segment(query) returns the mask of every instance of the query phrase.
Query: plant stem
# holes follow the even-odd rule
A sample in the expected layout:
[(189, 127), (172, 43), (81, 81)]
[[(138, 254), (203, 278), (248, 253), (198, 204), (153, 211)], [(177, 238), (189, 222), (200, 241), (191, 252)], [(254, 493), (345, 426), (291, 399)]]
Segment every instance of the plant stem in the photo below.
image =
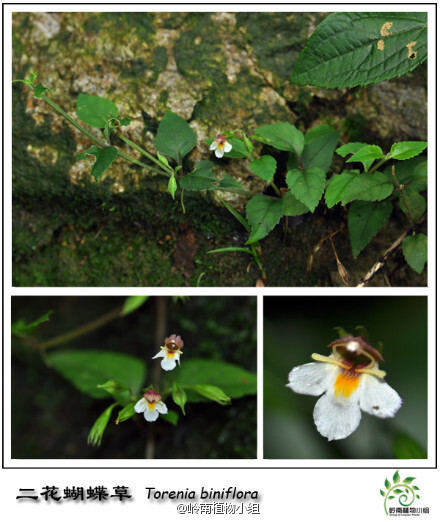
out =
[(282, 198), (282, 194), (280, 190), (276, 185), (272, 179), (270, 182), (271, 187), (274, 189), (274, 190), (278, 197)]
[(117, 308), (92, 321), (61, 335), (55, 337), (39, 344), (38, 348), (42, 351), (65, 343), (99, 328), (104, 325), (120, 316), (122, 310), (122, 306)]
[(369, 174), (371, 174), (375, 171), (381, 166), (388, 160), (388, 157), (386, 156), (380, 160), (375, 166), (368, 171)]
[(255, 193), (242, 189), (231, 187), (229, 188), (217, 187), (213, 190), (228, 192), (236, 193), (246, 195), (251, 197), (256, 195), (258, 193)]
[(165, 165), (151, 154), (135, 143), (120, 133), (117, 133), (117, 136), (123, 141), (129, 145), (143, 155), (147, 157), (151, 161), (155, 163), (165, 171), (168, 173), (163, 175), (171, 176), (174, 172), (172, 168)]

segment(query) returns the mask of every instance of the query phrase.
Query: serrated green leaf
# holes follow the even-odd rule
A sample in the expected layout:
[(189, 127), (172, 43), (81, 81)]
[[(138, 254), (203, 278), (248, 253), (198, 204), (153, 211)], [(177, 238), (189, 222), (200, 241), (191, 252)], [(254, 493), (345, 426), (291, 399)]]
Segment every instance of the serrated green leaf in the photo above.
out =
[(180, 165), (185, 156), (193, 149), (197, 142), (197, 136), (188, 123), (180, 116), (168, 110), (158, 127), (155, 143), (156, 149), (162, 154), (171, 157)]
[(344, 193), (341, 203), (344, 205), (354, 200), (367, 201), (380, 201), (387, 198), (394, 191), (394, 186), (386, 176), (380, 172), (375, 172), (371, 174), (367, 173), (358, 174), (349, 185)]
[(118, 424), (121, 422), (124, 422), (134, 416), (136, 412), (135, 413), (134, 407), (137, 402), (136, 400), (131, 402), (122, 408), (118, 413), (117, 419), (116, 419), (115, 423)]
[(11, 324), (11, 334), (16, 336), (27, 335), (33, 335), (34, 331), (41, 323), (48, 322), (53, 311), (49, 311), (44, 314), (35, 320), (30, 323), (26, 323), (25, 319), (20, 319)]
[(361, 148), (350, 157), (351, 158), (346, 159), (346, 162), (361, 162), (364, 166), (365, 171), (368, 171), (372, 163), (377, 159), (383, 158), (384, 155), (380, 147), (376, 145), (368, 145)]
[(320, 24), (310, 38), (305, 48), (300, 54), (290, 81), (301, 85), (312, 85), (329, 88), (355, 87), (379, 82), (400, 76), (412, 70), (427, 58), (427, 12), (409, 13), (394, 12), (390, 13), (351, 12), (331, 14)]
[(122, 317), (127, 315), (133, 312), (143, 305), (143, 304), (148, 300), (149, 296), (131, 296), (126, 298), (124, 302), (122, 310), (120, 314)]
[(282, 123), (276, 123), (260, 127), (256, 129), (253, 137), (259, 141), (266, 143), (279, 150), (294, 152), (300, 157), (304, 147), (304, 136), (294, 125), (284, 122)]
[(252, 172), (264, 180), (271, 181), (276, 170), (277, 165), (276, 161), (271, 155), (265, 155), (260, 158), (253, 160), (250, 164), (250, 168)]
[(105, 410), (97, 419), (91, 429), (88, 436), (88, 444), (99, 446), (101, 443), (104, 432), (107, 426), (113, 410), (116, 407), (117, 403), (114, 403)]
[(242, 188), (240, 184), (232, 178), (223, 173), (219, 179), (212, 170), (216, 165), (210, 161), (202, 161), (195, 165), (194, 171), (179, 180), (180, 187), (192, 191), (201, 191), (212, 190), (220, 188)]
[(46, 87), (41, 83), (36, 86), (35, 86), (33, 95), (37, 98), (41, 98), (42, 94), (43, 94), (46, 92), (54, 92), (49, 88)]
[(426, 200), (422, 195), (412, 188), (412, 184), (399, 192), (399, 205), (401, 209), (405, 214), (409, 213), (409, 217), (414, 221), (417, 221), (423, 215), (426, 210), (427, 205)]
[(256, 394), (257, 388), (257, 378), (255, 374), (233, 364), (221, 361), (217, 361), (201, 359), (192, 359), (187, 361), (180, 367), (173, 370), (174, 381), (186, 389), (188, 402), (202, 402), (207, 399), (191, 389), (192, 386), (203, 385), (210, 385), (221, 389), (227, 396), (233, 399)]
[(97, 128), (104, 128), (110, 118), (118, 118), (118, 108), (113, 102), (105, 98), (88, 94), (80, 93), (77, 100), (76, 111), (79, 119), (90, 126)]
[(298, 200), (302, 202), (312, 213), (320, 201), (320, 200), (324, 191), (325, 185), (325, 172), (317, 167), (312, 167), (304, 171), (297, 169), (291, 170), (287, 172), (286, 181), (288, 186)]
[(405, 238), (402, 243), (402, 248), (404, 256), (407, 262), (416, 272), (420, 274), (423, 270), (427, 259), (427, 235), (420, 233), (418, 234), (414, 234)]
[(224, 154), (224, 157), (232, 158), (235, 159), (247, 157), (250, 157), (250, 153), (243, 140), (238, 138), (232, 137), (227, 140), (231, 145), (233, 149), (229, 152)]
[(390, 151), (387, 155), (388, 159), (405, 160), (410, 159), (417, 156), (427, 148), (427, 142), (401, 142), (393, 144)]
[(373, 202), (355, 201), (350, 206), (348, 214), (348, 224), (353, 255), (356, 258), (359, 254), (369, 243), (383, 226), (391, 214), (392, 210), (392, 205), (391, 201)]
[(353, 154), (360, 150), (361, 149), (366, 146), (368, 146), (368, 144), (364, 143), (354, 142), (350, 142), (336, 149), (335, 152), (339, 155), (343, 157), (345, 157), (349, 154)]
[(181, 408), (183, 415), (185, 415), (185, 405), (187, 401), (187, 395), (184, 389), (176, 382), (173, 383), (172, 393), (172, 397), (175, 403)]
[(282, 199), (278, 198), (275, 199), (264, 195), (258, 195), (250, 199), (246, 207), (246, 218), (251, 227), (251, 234), (246, 244), (250, 244), (254, 242), (258, 241), (268, 235), (271, 230), (278, 224), (283, 214), (283, 203)]
[(127, 354), (117, 352), (94, 350), (57, 350), (47, 354), (47, 359), (50, 364), (79, 390), (97, 399), (108, 398), (108, 393), (104, 390), (97, 387), (108, 380), (114, 380), (128, 387), (133, 394), (137, 393), (145, 379), (145, 365), (142, 360)]
[(305, 205), (295, 197), (295, 195), (289, 190), (284, 194), (282, 199), (283, 201), (283, 216), (296, 216), (304, 214), (310, 211), (309, 210), (306, 205)]
[[(393, 476), (393, 483), (396, 484), (400, 481), (400, 476), (398, 472), (399, 471), (396, 471)], [(396, 489), (395, 491), (397, 492), (401, 492)]]
[(327, 186), (325, 194), (325, 201), (328, 208), (331, 208), (342, 200), (347, 190), (358, 174), (358, 173), (351, 171), (344, 171), (338, 175), (334, 175), (330, 180)]
[(335, 130), (329, 125), (320, 125), (309, 130), (305, 135), (305, 143), (301, 158), (302, 164), (304, 168), (318, 167), (325, 172), (329, 171), (332, 161), (334, 152), (338, 141), (340, 132)]
[(96, 160), (92, 167), (91, 174), (97, 182), (99, 179), (111, 165), (116, 159), (118, 155), (118, 150), (114, 147), (106, 147), (100, 150), (96, 157)]

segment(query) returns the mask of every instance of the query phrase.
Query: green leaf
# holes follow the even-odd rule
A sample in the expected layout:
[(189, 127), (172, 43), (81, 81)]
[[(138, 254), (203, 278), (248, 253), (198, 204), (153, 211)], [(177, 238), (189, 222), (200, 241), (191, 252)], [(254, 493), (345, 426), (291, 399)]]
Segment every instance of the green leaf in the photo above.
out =
[(423, 271), (425, 264), (427, 260), (427, 235), (420, 233), (418, 234), (414, 234), (405, 238), (402, 243), (402, 248), (404, 256), (406, 260), (410, 267), (414, 269), (419, 274)]
[(101, 150), (101, 148), (100, 148), (95, 145), (91, 145), (89, 148), (82, 152), (76, 155), (76, 159), (79, 160), (87, 160), (87, 155), (97, 157), (99, 154)]
[(368, 146), (368, 144), (356, 142), (350, 142), (336, 149), (335, 152), (339, 155), (343, 157), (345, 157), (349, 154), (353, 154), (360, 150), (361, 149), (366, 146)]
[(388, 491), (390, 489), (391, 485), (391, 483), (387, 480), (389, 479), (386, 479), (384, 484)]
[(171, 194), (173, 199), (175, 198), (175, 193), (177, 189), (177, 182), (174, 175), (172, 175), (169, 180), (168, 185), (168, 190), (170, 194)]
[(391, 495), (387, 498), (390, 500), (395, 498), (395, 496), (391, 496)]
[(350, 206), (348, 214), (348, 224), (353, 255), (356, 258), (359, 254), (369, 243), (383, 226), (391, 214), (392, 210), (392, 205), (391, 201), (375, 202), (354, 201)]
[(235, 159), (247, 157), (250, 157), (251, 155), (244, 141), (234, 137), (232, 137), (227, 140), (231, 145), (233, 149), (229, 152), (224, 154), (224, 157)]
[(290, 81), (301, 85), (311, 85), (329, 88), (355, 87), (379, 82), (400, 76), (412, 70), (427, 58), (427, 12), (409, 13), (396, 12), (392, 13), (350, 12), (331, 14), (321, 23), (309, 39), (305, 48), (300, 54)]
[(124, 303), (120, 316), (125, 316), (133, 312), (143, 305), (147, 300), (148, 300), (149, 296), (129, 296), (131, 297), (127, 297)]
[(243, 252), (252, 255), (252, 251), (250, 249), (242, 247), (223, 247), (225, 248), (214, 249), (216, 250), (211, 250), (207, 252), (208, 254), (226, 252)]
[(236, 218), (249, 233), (251, 233), (251, 228), (247, 222), (241, 214), (240, 214), (228, 204), (225, 200), (221, 199), (221, 200), (223, 204), (230, 213)]
[(228, 405), (231, 403), (231, 399), (221, 389), (216, 386), (210, 385), (195, 385), (190, 388), (202, 396), (218, 403), (221, 405)]
[[(330, 125), (319, 125), (306, 132), (305, 136), (305, 143), (301, 158), (303, 168), (317, 167), (327, 172), (331, 165), (335, 148), (337, 144), (339, 136), (339, 131), (335, 131)], [(299, 168), (298, 160), (296, 155), (291, 155), (286, 166), (288, 170)]]
[(353, 181), (349, 185), (345, 191), (341, 202), (343, 206), (353, 200), (368, 201), (379, 201), (387, 198), (394, 191), (394, 186), (386, 176), (380, 172), (375, 172), (371, 174), (367, 173), (363, 173), (355, 177)]
[(399, 205), (401, 209), (405, 214), (409, 213), (409, 217), (414, 221), (417, 221), (424, 213), (426, 211), (427, 205), (425, 198), (415, 190), (413, 190), (412, 185), (403, 189), (399, 194)]
[(380, 494), (383, 496), (385, 496), (385, 492), (384, 491), (380, 489)]
[(350, 185), (356, 178), (359, 172), (349, 171), (344, 171), (338, 175), (334, 175), (330, 180), (327, 186), (325, 194), (325, 201), (329, 209), (341, 201)]
[(411, 484), (415, 479), (415, 477), (409, 477), (405, 478), (402, 482), (405, 484)]
[(131, 122), (131, 119), (127, 117), (126, 117), (118, 119), (121, 126), (129, 126)]
[(193, 172), (180, 179), (179, 183), (181, 188), (193, 191), (199, 191), (212, 190), (222, 188), (242, 188), (241, 185), (232, 178), (222, 173), (220, 178), (217, 178), (215, 174), (212, 170), (216, 165), (210, 161), (202, 161), (197, 163)]
[(278, 198), (275, 199), (264, 195), (258, 195), (250, 199), (246, 207), (246, 218), (251, 227), (251, 234), (246, 244), (250, 244), (254, 242), (258, 241), (268, 235), (271, 230), (278, 224), (283, 214), (283, 203), (282, 199)]
[[(396, 471), (393, 476), (393, 483), (396, 484), (400, 481), (400, 476), (398, 472), (399, 471)], [(403, 491), (398, 491), (396, 488), (395, 492), (400, 493)]]
[(172, 393), (172, 397), (175, 403), (181, 408), (183, 415), (185, 415), (185, 405), (187, 401), (187, 395), (184, 389), (176, 382), (174, 382), (173, 385)]
[(294, 152), (300, 157), (304, 147), (304, 136), (294, 125), (287, 123), (274, 123), (274, 124), (263, 126), (256, 129), (253, 137), (257, 140), (272, 146), (273, 147), (280, 150)]
[(37, 98), (41, 98), (42, 94), (43, 94), (46, 92), (54, 92), (49, 88), (46, 87), (41, 83), (36, 86), (35, 86), (33, 95)]
[(402, 492), (404, 491), (398, 488), (396, 488), (395, 490), (394, 488), (394, 492), (398, 494), (404, 493)]
[(118, 412), (118, 416), (115, 422), (117, 424), (118, 424), (127, 420), (134, 416), (136, 412), (135, 413), (134, 407), (137, 402), (136, 400), (131, 402), (125, 406)]
[(348, 159), (346, 159), (346, 162), (361, 162), (364, 166), (365, 171), (369, 171), (368, 170), (375, 159), (379, 159), (385, 157), (380, 147), (376, 145), (368, 145), (361, 148), (356, 152)]
[(295, 196), (290, 189), (284, 194), (282, 199), (283, 203), (283, 216), (296, 216), (304, 214), (310, 211), (309, 210), (306, 205), (305, 205), (295, 197)]
[(53, 311), (49, 311), (44, 314), (35, 320), (30, 323), (26, 323), (25, 319), (20, 319), (15, 322), (11, 325), (11, 334), (18, 336), (26, 336), (33, 335), (35, 330), (41, 323), (48, 322)]
[(393, 144), (390, 151), (387, 155), (388, 159), (405, 160), (410, 159), (418, 155), (425, 150), (427, 146), (427, 142), (420, 141), (418, 142), (401, 142)]
[(104, 383), (97, 386), (99, 389), (103, 389), (109, 394), (119, 400), (129, 399), (129, 388), (126, 386), (114, 380), (109, 380)]
[[(399, 459), (426, 459), (427, 457), (426, 451), (412, 438), (403, 432), (400, 432), (395, 435), (393, 442), (393, 454), (394, 458)], [(417, 490), (420, 489), (416, 486), (412, 486), (413, 489)], [(412, 477), (408, 478), (412, 480), (416, 480)]]
[(111, 416), (112, 410), (116, 407), (117, 403), (114, 403), (103, 412), (98, 418), (95, 422), (90, 431), (88, 437), (88, 444), (99, 446), (101, 443), (103, 435), (108, 423)]
[(90, 126), (97, 128), (104, 128), (110, 118), (118, 118), (118, 107), (111, 101), (102, 97), (80, 93), (77, 100), (76, 111), (79, 119)]
[(299, 169), (289, 170), (286, 177), (287, 184), (297, 199), (307, 206), (308, 209), (313, 212), (320, 200), (324, 191), (325, 185), (325, 172), (317, 167), (311, 167), (304, 172)]
[(250, 164), (250, 168), (252, 172), (264, 180), (271, 181), (276, 170), (277, 165), (275, 159), (269, 155), (265, 155), (260, 158), (253, 160)]
[(96, 160), (92, 167), (91, 174), (97, 182), (99, 179), (110, 166), (116, 159), (118, 155), (118, 150), (114, 147), (106, 147), (101, 149), (99, 153), (96, 157)]
[(196, 134), (182, 117), (168, 110), (159, 125), (155, 142), (156, 149), (161, 153), (174, 159), (180, 165), (184, 157), (193, 149), (197, 142), (197, 138)]
[(104, 390), (97, 387), (107, 380), (115, 380), (129, 388), (134, 395), (139, 391), (145, 377), (145, 365), (142, 360), (127, 354), (117, 352), (94, 350), (57, 350), (47, 354), (48, 362), (79, 390), (95, 398), (108, 398), (108, 393)]
[(219, 387), (229, 397), (233, 399), (256, 394), (257, 390), (257, 378), (256, 374), (247, 371), (238, 366), (226, 362), (200, 359), (192, 359), (185, 362), (181, 367), (174, 370), (175, 382), (186, 389), (189, 402), (199, 402), (205, 400), (197, 393), (187, 386), (209, 385)]
[(403, 185), (410, 184), (411, 188), (417, 191), (425, 190), (427, 186), (427, 164), (426, 157), (419, 156), (408, 160), (398, 162), (394, 165), (387, 166), (383, 173), (389, 178), (390, 182), (394, 183), (392, 175), (392, 167), (394, 166), (396, 177), (399, 183)]

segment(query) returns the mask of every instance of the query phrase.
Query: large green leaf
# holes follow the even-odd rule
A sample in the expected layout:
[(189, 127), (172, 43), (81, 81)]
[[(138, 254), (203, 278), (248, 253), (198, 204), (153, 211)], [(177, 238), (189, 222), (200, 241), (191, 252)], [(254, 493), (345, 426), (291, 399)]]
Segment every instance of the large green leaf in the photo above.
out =
[(384, 156), (382, 149), (376, 145), (366, 145), (358, 150), (348, 159), (346, 159), (346, 162), (361, 162), (364, 166), (365, 171), (368, 171), (373, 162), (377, 159), (383, 158)]
[(93, 145), (75, 157), (80, 160), (85, 160), (87, 155), (95, 156), (95, 161), (92, 167), (91, 173), (97, 182), (99, 179), (110, 166), (114, 162), (118, 155), (118, 150), (114, 147), (106, 147), (101, 149), (94, 145)]
[(305, 48), (300, 54), (290, 81), (301, 85), (312, 85), (330, 88), (355, 87), (383, 81), (402, 75), (412, 70), (427, 58), (427, 12), (409, 13), (396, 12), (392, 13), (351, 12), (331, 14), (321, 23), (309, 39)]
[(407, 262), (416, 272), (420, 274), (423, 270), (427, 259), (427, 238), (425, 234), (419, 233), (421, 234), (415, 234), (408, 236), (403, 240), (402, 247), (403, 253)]
[(159, 125), (155, 142), (156, 149), (161, 153), (172, 158), (180, 165), (183, 159), (193, 148), (196, 144), (197, 140), (196, 134), (182, 117), (168, 110)]
[(355, 258), (364, 249), (386, 222), (392, 211), (392, 205), (391, 201), (374, 202), (354, 201), (349, 209), (348, 216), (348, 224), (353, 255)]
[(334, 175), (330, 180), (327, 186), (325, 196), (325, 201), (329, 209), (341, 201), (352, 182), (357, 178), (358, 172), (347, 171), (343, 171), (340, 175)]
[(220, 361), (216, 361), (200, 359), (192, 359), (181, 363), (181, 367), (173, 371), (173, 377), (176, 382), (187, 391), (187, 401), (197, 402), (207, 400), (194, 390), (185, 387), (190, 386), (209, 385), (219, 387), (229, 398), (239, 398), (248, 395), (254, 395), (257, 391), (257, 376), (253, 373), (233, 364)]
[(278, 224), (283, 214), (283, 200), (280, 198), (273, 198), (263, 195), (256, 195), (248, 203), (246, 209), (246, 215), (248, 223), (251, 225), (251, 234), (246, 244), (250, 244), (259, 240), (267, 236), (272, 229)]
[(409, 213), (409, 217), (414, 221), (417, 221), (423, 215), (426, 210), (427, 204), (425, 198), (410, 186), (407, 187), (402, 189), (402, 190), (399, 194), (399, 205), (401, 209), (405, 214)]
[(258, 140), (280, 150), (294, 152), (299, 156), (301, 155), (304, 145), (304, 136), (294, 125), (284, 122), (282, 123), (276, 123), (260, 127), (256, 129), (253, 137)]
[(124, 302), (122, 310), (120, 315), (123, 316), (127, 315), (133, 312), (143, 305), (147, 300), (148, 300), (149, 296), (131, 296), (126, 298)]
[(118, 108), (113, 102), (105, 98), (97, 96), (80, 93), (77, 99), (76, 111), (80, 120), (89, 125), (96, 128), (104, 128), (110, 118), (118, 118)]
[[(339, 137), (339, 131), (335, 131), (330, 125), (319, 125), (309, 130), (305, 135), (305, 143), (301, 158), (303, 168), (317, 167), (327, 172), (332, 162), (333, 156)], [(299, 167), (297, 156), (292, 154), (289, 158), (287, 165), (287, 170), (295, 169)]]
[(276, 170), (276, 165), (277, 167), (276, 161), (272, 156), (268, 155), (263, 155), (261, 158), (253, 160), (250, 164), (250, 168), (252, 172), (264, 180), (271, 181)]
[(296, 216), (304, 214), (310, 211), (309, 210), (306, 205), (305, 205), (295, 197), (295, 195), (289, 190), (284, 194), (282, 199), (283, 201), (283, 216)]
[(388, 159), (407, 160), (417, 156), (426, 149), (428, 142), (418, 141), (416, 142), (401, 142), (393, 144), (390, 151), (387, 155)]
[(342, 198), (342, 204), (344, 205), (354, 200), (369, 201), (379, 201), (387, 198), (394, 191), (394, 186), (386, 176), (378, 171), (371, 174), (367, 173), (359, 174), (347, 188)]
[(108, 392), (98, 386), (109, 380), (113, 380), (130, 388), (133, 394), (137, 393), (144, 382), (145, 374), (145, 365), (142, 360), (127, 354), (117, 352), (94, 350), (58, 350), (47, 353), (47, 358), (51, 365), (76, 387), (81, 391), (95, 398), (109, 398)]
[(180, 179), (179, 183), (181, 188), (192, 191), (201, 191), (212, 190), (222, 188), (224, 189), (229, 188), (242, 188), (242, 186), (234, 179), (223, 173), (221, 174), (222, 178), (217, 178), (215, 174), (212, 170), (216, 165), (210, 161), (202, 161), (196, 164), (194, 171)]
[(319, 168), (315, 167), (311, 167), (305, 171), (298, 169), (289, 170), (286, 177), (287, 184), (297, 199), (303, 203), (312, 213), (320, 201), (320, 200), (324, 191), (325, 185), (325, 172)]

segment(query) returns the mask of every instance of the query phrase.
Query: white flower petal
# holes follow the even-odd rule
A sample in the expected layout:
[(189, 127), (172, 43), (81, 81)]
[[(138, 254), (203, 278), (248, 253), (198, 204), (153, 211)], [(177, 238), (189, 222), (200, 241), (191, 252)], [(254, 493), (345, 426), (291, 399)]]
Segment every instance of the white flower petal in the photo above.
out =
[(156, 410), (161, 414), (167, 414), (168, 412), (167, 406), (161, 401), (156, 404)]
[(224, 148), (218, 149), (220, 148), (216, 148), (215, 152), (215, 156), (218, 158), (222, 158), (224, 154)]
[(144, 417), (148, 422), (152, 422), (156, 421), (159, 416), (159, 412), (157, 410), (157, 405), (156, 408), (151, 410), (150, 409), (146, 409), (144, 413)]
[(219, 144), (215, 141), (213, 141), (209, 148), (210, 151), (211, 149), (211, 151), (216, 149), (218, 145)]
[(338, 371), (338, 366), (331, 364), (323, 363), (317, 362), (319, 363), (310, 363), (295, 367), (292, 370), (289, 374), (289, 382), (287, 386), (297, 393), (318, 396), (322, 394), (331, 387)]
[(228, 153), (229, 152), (232, 150), (232, 146), (229, 142), (225, 142), (224, 147), (224, 152)]
[(173, 370), (176, 366), (176, 362), (174, 357), (172, 358), (170, 358), (164, 357), (161, 362), (161, 367), (166, 371), (168, 371)]
[(144, 412), (147, 407), (147, 402), (145, 398), (143, 398), (139, 400), (134, 407), (134, 409), (136, 413), (140, 413)]
[(402, 400), (396, 391), (385, 382), (384, 380), (372, 375), (364, 374), (361, 382), (360, 399), (360, 407), (363, 411), (381, 418), (393, 417), (400, 408), (402, 404)]
[(313, 414), (314, 420), (319, 433), (330, 440), (337, 440), (346, 438), (356, 430), (361, 420), (361, 411), (359, 405), (359, 390), (354, 391), (348, 398), (335, 397), (333, 387), (319, 399), (315, 406)]
[(153, 357), (151, 358), (154, 359), (160, 357), (165, 357), (167, 352), (162, 349)]

